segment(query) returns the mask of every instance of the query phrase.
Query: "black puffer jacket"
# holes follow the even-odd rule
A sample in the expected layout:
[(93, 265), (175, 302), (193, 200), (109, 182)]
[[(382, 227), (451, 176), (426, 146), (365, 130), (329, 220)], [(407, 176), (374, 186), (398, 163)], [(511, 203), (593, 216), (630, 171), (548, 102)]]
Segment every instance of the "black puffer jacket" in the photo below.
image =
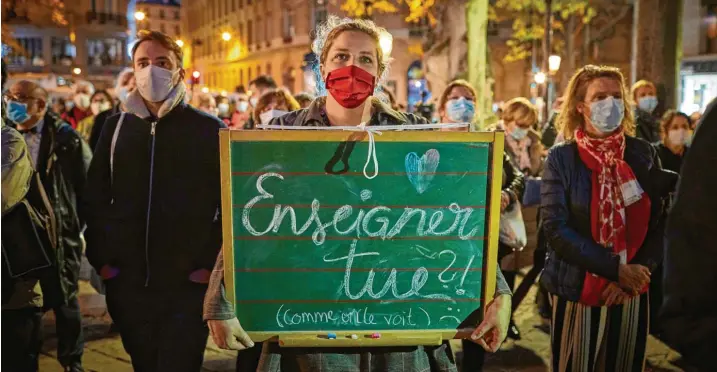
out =
[(661, 140), (660, 135), (659, 123), (655, 117), (639, 108), (635, 110), (636, 133), (636, 137), (644, 140), (652, 144), (656, 144)]
[(87, 240), (87, 258), (98, 271), (106, 264), (120, 270), (115, 280), (128, 286), (146, 286), (162, 289), (179, 288), (191, 284), (189, 276), (194, 270), (205, 269), (211, 271), (221, 246), (221, 221), (219, 210), (221, 197), (219, 155), (219, 131), (224, 125), (219, 119), (203, 113), (181, 102), (159, 119), (143, 119), (133, 114), (126, 114), (118, 135), (114, 152), (113, 173), (110, 169), (111, 144), (121, 113), (108, 118), (98, 143), (88, 177), (88, 188), (84, 206), (88, 217)]
[[(591, 173), (579, 157), (577, 145), (573, 140), (555, 146), (550, 152), (546, 162), (541, 191), (541, 209), (543, 226), (548, 248), (548, 253), (541, 281), (544, 288), (550, 292), (570, 301), (579, 301), (581, 294), (586, 271), (599, 275), (612, 281), (618, 282), (619, 256), (595, 242), (591, 233), (590, 210), (592, 190)], [(642, 247), (630, 263), (641, 264), (653, 271), (661, 261), (663, 254), (663, 235), (667, 200), (677, 181), (677, 175), (673, 172), (662, 170), (658, 157), (654, 148), (645, 141), (627, 136), (624, 159), (632, 169), (640, 185), (651, 200), (651, 213), (647, 235)]]

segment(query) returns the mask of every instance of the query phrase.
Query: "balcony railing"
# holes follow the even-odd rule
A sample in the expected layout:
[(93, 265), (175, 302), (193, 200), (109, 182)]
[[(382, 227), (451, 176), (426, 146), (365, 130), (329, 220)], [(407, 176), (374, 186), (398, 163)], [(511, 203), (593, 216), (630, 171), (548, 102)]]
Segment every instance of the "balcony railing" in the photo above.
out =
[(127, 26), (127, 20), (126, 15), (115, 13), (96, 12), (90, 11), (86, 13), (86, 19), (88, 23), (109, 24), (114, 24), (125, 27)]

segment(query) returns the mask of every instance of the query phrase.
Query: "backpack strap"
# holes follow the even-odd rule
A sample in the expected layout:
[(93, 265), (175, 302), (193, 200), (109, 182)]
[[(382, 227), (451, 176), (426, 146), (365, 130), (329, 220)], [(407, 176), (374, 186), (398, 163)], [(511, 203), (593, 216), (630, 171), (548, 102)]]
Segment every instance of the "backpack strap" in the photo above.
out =
[[(110, 153), (110, 188), (113, 184), (114, 174), (114, 158), (115, 150), (117, 142), (120, 132), (126, 113), (122, 112), (115, 128), (111, 142)], [(111, 203), (114, 204), (114, 198), (112, 198)]]

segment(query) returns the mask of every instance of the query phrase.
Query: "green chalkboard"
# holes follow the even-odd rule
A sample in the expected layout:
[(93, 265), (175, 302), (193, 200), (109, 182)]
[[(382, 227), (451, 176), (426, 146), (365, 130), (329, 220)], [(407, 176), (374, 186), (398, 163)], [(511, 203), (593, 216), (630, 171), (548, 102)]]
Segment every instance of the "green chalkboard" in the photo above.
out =
[(334, 331), (456, 331), (473, 314), (479, 314), (488, 295), (492, 296), (495, 283), (495, 258), (488, 260), (497, 245), (497, 223), (491, 223), (494, 187), (495, 137), (493, 133), (389, 132), (376, 137), (375, 150), (379, 173), (372, 179), (375, 163), (369, 160), (365, 176), (369, 143), (366, 133), (314, 131), (222, 132), (223, 209), (225, 236), (226, 283), (243, 327), (257, 339), (293, 332), (323, 334)]

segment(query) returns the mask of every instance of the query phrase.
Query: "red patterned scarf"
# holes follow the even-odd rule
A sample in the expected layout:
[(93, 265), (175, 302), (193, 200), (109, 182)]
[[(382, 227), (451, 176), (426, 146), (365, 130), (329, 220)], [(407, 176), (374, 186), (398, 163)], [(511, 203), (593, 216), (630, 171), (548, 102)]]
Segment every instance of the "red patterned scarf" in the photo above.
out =
[[(575, 132), (579, 155), (584, 164), (592, 171), (591, 224), (593, 239), (601, 245), (608, 248), (621, 257), (621, 263), (628, 263), (640, 249), (646, 236), (650, 215), (651, 202), (640, 186), (631, 168), (623, 159), (625, 148), (625, 137), (622, 129), (606, 138), (600, 139), (591, 138), (580, 129)], [(588, 272), (586, 274), (580, 302), (589, 306), (599, 306), (603, 305), (602, 294), (610, 281)], [(645, 287), (641, 293), (647, 291)]]

